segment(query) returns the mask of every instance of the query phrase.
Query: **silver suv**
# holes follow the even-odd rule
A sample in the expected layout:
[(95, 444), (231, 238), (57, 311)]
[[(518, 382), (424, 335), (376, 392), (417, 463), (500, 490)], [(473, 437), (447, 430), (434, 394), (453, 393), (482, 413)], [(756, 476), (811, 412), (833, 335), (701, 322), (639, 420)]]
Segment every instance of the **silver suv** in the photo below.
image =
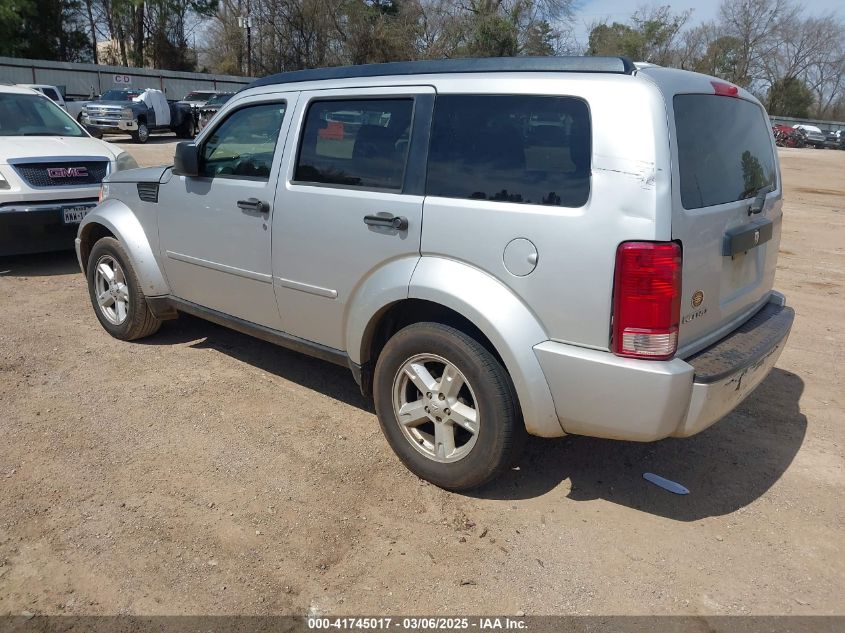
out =
[(525, 58), (413, 62), (293, 72), (264, 78), (232, 98), (194, 142), (178, 144), (174, 165), (111, 174), (104, 186), (103, 201), (82, 223), (76, 244), (96, 315), (109, 334), (128, 341), (155, 333), (162, 320), (189, 313), (350, 368), (365, 395), (372, 396), (383, 432), (396, 453), (412, 472), (444, 488), (459, 490), (484, 484), (513, 464), (526, 433), (546, 437), (576, 434), (639, 441), (694, 435), (727, 414), (765, 378), (783, 349), (794, 313), (772, 289), (781, 228), (781, 186), (777, 155), (765, 111), (750, 93), (711, 77), (667, 68), (636, 66), (621, 58)]

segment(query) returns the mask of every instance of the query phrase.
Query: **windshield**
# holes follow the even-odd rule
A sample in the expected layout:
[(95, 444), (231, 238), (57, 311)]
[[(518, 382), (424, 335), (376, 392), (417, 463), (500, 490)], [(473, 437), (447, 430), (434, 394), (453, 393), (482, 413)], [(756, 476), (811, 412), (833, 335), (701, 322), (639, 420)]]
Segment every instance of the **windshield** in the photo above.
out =
[(203, 92), (195, 91), (187, 94), (184, 99), (186, 101), (205, 101), (214, 96), (216, 94), (212, 92)]
[(33, 94), (0, 93), (0, 136), (58, 136), (83, 137), (88, 136), (63, 110), (47, 97)]
[(208, 101), (206, 105), (221, 105), (227, 102), (233, 95), (231, 94), (220, 94), (215, 96)]
[(129, 101), (141, 95), (141, 91), (123, 90), (108, 90), (101, 96), (100, 100), (107, 101)]
[(713, 95), (690, 95), (675, 95), (674, 103), (681, 199), (684, 209), (695, 209), (754, 198), (759, 190), (775, 184), (776, 170), (768, 120), (760, 106), (742, 99)]

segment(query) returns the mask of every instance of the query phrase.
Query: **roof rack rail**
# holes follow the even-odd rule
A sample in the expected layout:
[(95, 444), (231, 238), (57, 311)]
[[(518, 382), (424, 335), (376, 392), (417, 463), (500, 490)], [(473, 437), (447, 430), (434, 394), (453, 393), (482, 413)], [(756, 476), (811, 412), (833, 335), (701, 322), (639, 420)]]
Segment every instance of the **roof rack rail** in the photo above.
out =
[(269, 85), (335, 79), (404, 75), (455, 73), (512, 72), (567, 72), (633, 74), (637, 67), (626, 57), (559, 56), (557, 57), (525, 57), (469, 58), (399, 62), (332, 67), (285, 72), (272, 75), (256, 80), (243, 89)]

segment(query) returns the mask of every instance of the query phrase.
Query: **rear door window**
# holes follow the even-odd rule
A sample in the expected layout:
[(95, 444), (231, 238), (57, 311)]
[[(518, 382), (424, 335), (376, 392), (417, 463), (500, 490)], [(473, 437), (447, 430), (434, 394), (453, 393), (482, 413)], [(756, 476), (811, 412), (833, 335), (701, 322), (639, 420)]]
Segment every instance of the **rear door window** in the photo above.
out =
[(437, 97), (436, 101), (429, 155), (426, 194), (434, 196), (571, 207), (580, 207), (587, 202), (590, 190), (591, 138), (589, 110), (584, 100), (569, 97), (508, 95), (446, 95)]
[(689, 95), (675, 95), (673, 101), (680, 182), (681, 202), (685, 209), (696, 209), (753, 198), (761, 188), (775, 185), (776, 171), (768, 121), (761, 107), (743, 99), (712, 95)]
[(311, 104), (307, 111), (294, 178), (297, 182), (316, 183), (356, 188), (401, 190), (408, 151), (414, 99), (395, 99), (320, 100)]

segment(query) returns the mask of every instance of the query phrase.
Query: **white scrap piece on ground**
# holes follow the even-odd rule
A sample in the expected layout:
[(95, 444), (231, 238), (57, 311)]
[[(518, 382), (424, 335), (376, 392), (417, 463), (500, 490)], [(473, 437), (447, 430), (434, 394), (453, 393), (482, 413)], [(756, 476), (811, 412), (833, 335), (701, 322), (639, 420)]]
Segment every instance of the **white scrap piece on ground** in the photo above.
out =
[(685, 487), (678, 483), (667, 479), (652, 473), (644, 473), (643, 476), (646, 480), (674, 494), (683, 495), (689, 494), (689, 490)]

